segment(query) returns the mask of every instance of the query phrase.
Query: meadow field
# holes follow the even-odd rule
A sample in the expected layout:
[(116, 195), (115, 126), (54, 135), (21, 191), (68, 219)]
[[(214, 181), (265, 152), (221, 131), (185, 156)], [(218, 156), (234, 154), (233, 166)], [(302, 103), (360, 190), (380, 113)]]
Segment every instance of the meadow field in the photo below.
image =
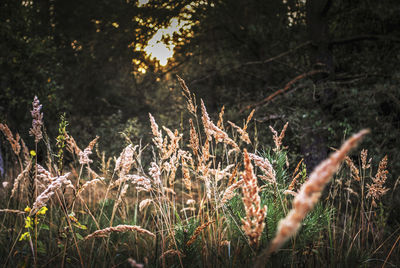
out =
[[(68, 130), (74, 128), (65, 117), (61, 117), (57, 137), (47, 137), (44, 110), (36, 96), (32, 104), (32, 129), (27, 129), (36, 147), (28, 148), (18, 133), (1, 122), (0, 127), (5, 143), (13, 152), (13, 168), (8, 170), (0, 190), (0, 266), (9, 267), (400, 267), (400, 226), (398, 222), (389, 222), (389, 211), (382, 198), (392, 198), (398, 184), (397, 180), (390, 188), (386, 183), (390, 169), (388, 156), (376, 160), (363, 146), (362, 137), (374, 134), (362, 129), (333, 148), (329, 157), (310, 172), (302, 159), (290, 159), (290, 148), (285, 143), (285, 134), (291, 123), (261, 132), (254, 128), (252, 111), (246, 114), (242, 122), (233, 123), (224, 117), (224, 108), (217, 116), (207, 113), (207, 104), (193, 95), (183, 80), (178, 77), (187, 108), (188, 121), (184, 121), (180, 130), (158, 125), (158, 114), (149, 114), (148, 123), (151, 127), (151, 144), (133, 143), (126, 134), (119, 140), (110, 140), (106, 143), (124, 143), (125, 148), (116, 156), (107, 155), (97, 143), (103, 137), (96, 137), (88, 144), (81, 144), (79, 137), (72, 137)], [(271, 149), (259, 143), (259, 135), (268, 135), (275, 144)]]

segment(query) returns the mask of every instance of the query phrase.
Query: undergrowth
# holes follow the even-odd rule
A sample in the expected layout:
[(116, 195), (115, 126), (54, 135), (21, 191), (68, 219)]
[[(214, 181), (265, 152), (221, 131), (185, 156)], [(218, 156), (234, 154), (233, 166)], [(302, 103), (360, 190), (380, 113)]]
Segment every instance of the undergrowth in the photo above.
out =
[(253, 111), (241, 125), (224, 121), (222, 109), (214, 125), (203, 103), (198, 107), (195, 97), (186, 86), (183, 80), (179, 78), (187, 104), (190, 119), (180, 132), (156, 125), (156, 116), (149, 115), (153, 143), (144, 145), (140, 143), (135, 144), (125, 135), (125, 148), (118, 157), (108, 157), (99, 149), (97, 136), (83, 151), (68, 131), (69, 126), (64, 115), (61, 119), (55, 147), (44, 131), (42, 108), (36, 97), (32, 109), (33, 123), (30, 133), (35, 139), (35, 148), (28, 148), (18, 134), (14, 135), (6, 124), (0, 124), (0, 129), (10, 144), (17, 160), (14, 171), (18, 176), (8, 176), (3, 183), (0, 216), (0, 260), (4, 267), (80, 266), (85, 267), (241, 267), (254, 265), (272, 267), (336, 266), (393, 267), (400, 264), (399, 251), (400, 226), (387, 225), (388, 211), (382, 201), (382, 197), (391, 195), (395, 189), (386, 188), (388, 158), (384, 157), (377, 168), (373, 166), (366, 150), (362, 150), (359, 158), (347, 156), (331, 182), (321, 194), (313, 210), (305, 214), (299, 230), (277, 249), (268, 251), (277, 233), (283, 232), (279, 222), (293, 209), (294, 197), (302, 193), (302, 187), (311, 177), (302, 159), (288, 159), (288, 149), (283, 144), (287, 123), (279, 134), (271, 127), (275, 148), (263, 148), (256, 143), (257, 137), (250, 138), (247, 129), (252, 123)]

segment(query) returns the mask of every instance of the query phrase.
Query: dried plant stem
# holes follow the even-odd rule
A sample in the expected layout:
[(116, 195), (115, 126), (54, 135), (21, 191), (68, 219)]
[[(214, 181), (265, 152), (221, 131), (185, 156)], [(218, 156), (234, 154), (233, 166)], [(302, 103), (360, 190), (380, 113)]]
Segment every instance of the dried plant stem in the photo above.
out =
[(0, 212), (8, 213), (21, 214), (21, 215), (26, 213), (25, 211), (10, 209), (0, 209)]
[(389, 258), (396, 246), (396, 245), (400, 240), (400, 235), (399, 235), (396, 240), (387, 256), (385, 260), (383, 266), (382, 264), (382, 268), (384, 268)]

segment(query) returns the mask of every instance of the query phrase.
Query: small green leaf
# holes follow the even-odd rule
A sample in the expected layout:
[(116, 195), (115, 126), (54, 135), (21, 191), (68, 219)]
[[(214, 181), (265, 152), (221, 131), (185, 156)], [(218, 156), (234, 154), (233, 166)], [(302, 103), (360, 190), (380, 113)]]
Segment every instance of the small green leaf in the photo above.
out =
[(41, 227), (41, 229), (46, 230), (50, 230), (49, 226), (45, 224), (42, 224)]
[(75, 234), (78, 239), (78, 240), (82, 240), (85, 238), (81, 237), (83, 236), (78, 233), (75, 233)]
[(80, 229), (85, 230), (88, 228), (86, 226), (81, 224), (78, 222), (77, 222), (73, 224), (74, 226)]

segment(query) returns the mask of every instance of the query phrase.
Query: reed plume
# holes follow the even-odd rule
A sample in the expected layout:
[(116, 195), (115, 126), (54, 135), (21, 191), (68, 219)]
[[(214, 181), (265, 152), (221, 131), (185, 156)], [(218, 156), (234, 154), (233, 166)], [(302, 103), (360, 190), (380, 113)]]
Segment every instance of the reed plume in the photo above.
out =
[(388, 172), (387, 169), (387, 164), (388, 158), (386, 154), (385, 157), (380, 161), (377, 173), (373, 179), (373, 183), (371, 184), (367, 184), (368, 193), (367, 193), (366, 197), (368, 198), (372, 198), (372, 206), (376, 207), (376, 201), (380, 199), (389, 189), (383, 186), (383, 185), (386, 181)]
[(182, 89), (182, 95), (186, 98), (187, 102), (187, 108), (189, 112), (196, 116), (197, 108), (196, 101), (194, 97), (191, 93), (186, 84), (184, 80), (177, 75), (178, 80)]
[(198, 156), (199, 147), (199, 139), (193, 123), (192, 119), (189, 119), (190, 129), (190, 144), (189, 146), (192, 150), (194, 155), (197, 156)]
[(29, 132), (30, 135), (35, 137), (35, 143), (38, 143), (42, 138), (42, 130), (41, 130), (43, 123), (43, 113), (41, 113), (42, 106), (40, 103), (39, 99), (35, 95), (33, 103), (32, 101), (33, 110), (31, 111), (32, 119), (33, 117), (32, 123), (32, 127)]
[(66, 139), (67, 149), (70, 153), (74, 154), (79, 157), (81, 150), (76, 143), (76, 142), (73, 137), (67, 134), (66, 135)]
[(236, 129), (239, 134), (240, 139), (246, 143), (246, 144), (250, 144), (251, 142), (248, 134), (245, 129), (243, 129), (238, 126), (232, 122), (230, 121), (227, 122), (232, 126), (232, 127)]
[(140, 227), (141, 226), (123, 225), (118, 225), (114, 227), (109, 227), (104, 229), (98, 230), (89, 235), (84, 238), (86, 240), (97, 237), (103, 237), (113, 232), (122, 232), (135, 231), (139, 233), (145, 234), (155, 238), (155, 234), (147, 230)]
[(242, 179), (232, 184), (226, 189), (222, 195), (222, 197), (219, 205), (217, 206), (220, 207), (221, 207), (235, 195), (235, 190), (239, 188), (243, 185), (244, 181), (243, 179)]
[(300, 166), (304, 159), (302, 158), (298, 163), (294, 171), (292, 176), (292, 180), (287, 190), (290, 191), (292, 191), (295, 187), (298, 177), (300, 177), (301, 173), (300, 171), (299, 173), (299, 170)]
[(0, 129), (3, 133), (9, 142), (12, 148), (13, 152), (17, 155), (19, 155), (21, 148), (20, 144), (19, 143), (20, 137), (18, 133), (15, 136), (15, 140), (11, 131), (7, 125), (5, 124), (0, 123)]
[(183, 156), (181, 160), (182, 162), (182, 167), (183, 183), (186, 189), (190, 192), (192, 187), (190, 175), (189, 169), (187, 165), (184, 157)]
[(244, 182), (242, 186), (243, 196), (242, 198), (244, 205), (246, 213), (246, 217), (242, 221), (243, 225), (242, 227), (245, 233), (248, 237), (252, 246), (257, 246), (263, 230), (265, 225), (264, 220), (266, 215), (267, 207), (261, 208), (261, 203), (259, 193), (259, 188), (257, 183), (257, 179), (254, 174), (253, 167), (251, 163), (249, 155), (246, 149), (244, 149), (244, 169), (243, 180)]
[(284, 126), (280, 134), (278, 136), (278, 132), (271, 126), (269, 126), (271, 131), (273, 134), (273, 138), (275, 145), (274, 151), (280, 151), (281, 149), (282, 141), (285, 135), (286, 130), (288, 125), (288, 121)]
[(224, 127), (223, 123), (224, 124), (223, 116), (225, 111), (225, 107), (224, 105), (221, 109), (221, 110), (218, 117), (219, 117), (219, 119), (217, 123), (217, 127), (221, 129), (225, 128)]
[(47, 202), (62, 185), (64, 185), (73, 189), (74, 189), (74, 187), (71, 182), (71, 181), (67, 179), (69, 177), (70, 173), (70, 172), (66, 174), (65, 175), (54, 178), (50, 184), (36, 199), (34, 203), (30, 212), (30, 216), (36, 213), (40, 208), (44, 206)]
[(253, 109), (249, 115), (245, 123), (243, 128), (241, 128), (235, 124), (233, 122), (229, 121), (228, 122), (232, 127), (236, 129), (240, 136), (239, 136), (241, 140), (245, 142), (246, 144), (250, 144), (251, 142), (248, 134), (247, 131), (248, 124), (252, 118), (254, 114), (255, 110)]
[(187, 256), (178, 250), (171, 249), (166, 251), (158, 258), (161, 259), (162, 259), (169, 256), (176, 256), (183, 257)]
[(156, 148), (162, 149), (163, 145), (163, 143), (162, 132), (160, 131), (159, 130), (157, 123), (156, 123), (154, 118), (149, 112), (149, 115), (151, 126), (153, 137), (154, 135), (153, 140), (154, 144), (158, 147)]
[(229, 138), (228, 134), (216, 126), (210, 119), (205, 106), (203, 100), (201, 100), (202, 118), (203, 123), (206, 135), (208, 140), (211, 141), (212, 137), (214, 137), (217, 143), (222, 142), (231, 146), (238, 150), (239, 148), (237, 144), (230, 138)]
[(193, 234), (186, 244), (186, 246), (189, 246), (193, 244), (202, 231), (203, 230), (215, 221), (210, 221), (208, 222), (207, 222), (196, 228)]
[(349, 138), (344, 144), (343, 144), (339, 150), (330, 155), (330, 157), (319, 164), (311, 174), (308, 180), (304, 183), (293, 201), (293, 207), (286, 217), (280, 221), (277, 233), (266, 254), (267, 255), (279, 249), (285, 241), (295, 234), (300, 227), (301, 222), (318, 201), (324, 187), (330, 180), (333, 175), (337, 170), (340, 164), (345, 158), (349, 151), (356, 146), (363, 136), (369, 132), (368, 130), (363, 130)]
[(86, 189), (101, 182), (103, 182), (104, 178), (100, 177), (93, 179), (84, 183), (78, 191), (77, 195), (78, 195)]
[(358, 168), (356, 167), (354, 163), (351, 159), (350, 157), (346, 156), (345, 158), (345, 162), (350, 169), (351, 175), (351, 177), (355, 179), (356, 181), (360, 181), (361, 180)]
[(266, 158), (261, 157), (255, 154), (249, 153), (248, 152), (248, 157), (252, 160), (253, 160), (255, 165), (260, 168), (264, 175), (260, 177), (262, 178), (262, 179), (272, 183), (272, 184), (276, 184), (276, 173), (272, 165), (268, 159)]
[(92, 154), (92, 151), (99, 138), (99, 136), (96, 136), (96, 138), (92, 140), (89, 144), (84, 150), (85, 151), (80, 151), (78, 154), (79, 158), (79, 162), (81, 165), (88, 164), (92, 163), (93, 162), (89, 157), (90, 154)]
[(137, 146), (138, 145), (134, 146), (130, 143), (129, 145), (125, 147), (118, 158), (116, 162), (114, 171), (118, 171), (119, 173), (119, 177), (122, 178), (127, 174), (128, 174), (131, 167), (134, 162), (134, 160), (133, 156), (136, 150)]
[(140, 212), (144, 209), (152, 203), (150, 202), (154, 202), (153, 201), (152, 199), (145, 199), (141, 201), (139, 205), (139, 210)]
[(10, 198), (13, 198), (15, 195), (17, 191), (19, 186), (20, 186), (22, 181), (28, 176), (32, 166), (32, 161), (29, 161), (28, 165), (25, 168), (17, 177), (14, 182)]
[(365, 169), (363, 170), (370, 168), (371, 164), (372, 158), (370, 158), (367, 164), (367, 160), (368, 150), (366, 149), (362, 149), (360, 155), (361, 157), (362, 169)]

